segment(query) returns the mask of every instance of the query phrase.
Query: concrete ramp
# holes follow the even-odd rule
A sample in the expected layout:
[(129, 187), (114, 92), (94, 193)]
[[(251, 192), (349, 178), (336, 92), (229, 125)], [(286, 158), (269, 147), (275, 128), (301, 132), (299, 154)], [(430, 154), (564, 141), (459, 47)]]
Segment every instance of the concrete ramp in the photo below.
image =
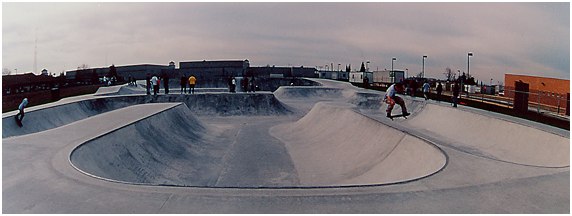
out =
[[(85, 173), (100, 178), (120, 182), (125, 182), (135, 184), (193, 186), (207, 186), (215, 184), (221, 169), (220, 161), (230, 142), (224, 142), (216, 139), (217, 130), (206, 126), (199, 121), (184, 104), (182, 104), (168, 110), (155, 114), (137, 122), (115, 130), (83, 144), (78, 147), (71, 153), (70, 160), (75, 167)], [(126, 108), (112, 112), (130, 112), (130, 108)]]
[(282, 99), (303, 99), (312, 97), (313, 98), (337, 98), (344, 97), (348, 96), (347, 90), (345, 89), (333, 87), (313, 86), (282, 86), (275, 91), (274, 94), (277, 98)]
[(570, 163), (570, 139), (568, 138), (527, 126), (500, 119), (452, 108), (428, 104), (424, 109), (413, 118), (411, 118), (405, 123), (410, 127), (422, 131), (429, 132), (443, 140), (449, 141), (453, 147), (472, 154), (502, 161), (525, 165), (547, 167), (567, 167)]
[(248, 116), (261, 115), (286, 115), (292, 113), (287, 107), (274, 97), (273, 93), (267, 92), (260, 92), (255, 94), (249, 93), (205, 93), (190, 95), (182, 95), (178, 94), (151, 96), (141, 95), (99, 97), (55, 105), (39, 109), (30, 108), (26, 110), (26, 115), (23, 121), (24, 127), (18, 127), (14, 119), (15, 111), (13, 114), (3, 115), (2, 122), (2, 138), (34, 133), (62, 126), (82, 119), (121, 108), (138, 104), (153, 103), (183, 102), (191, 109), (194, 114), (199, 115), (233, 116), (242, 115)]
[(270, 130), (271, 134), (285, 143), (297, 170), (301, 186), (337, 186), (383, 184), (397, 183), (426, 177), (442, 169), (446, 163), (446, 156), (435, 146), (417, 138), (373, 120), (354, 111), (355, 107), (347, 104), (320, 102), (305, 116), (297, 122), (275, 126)]

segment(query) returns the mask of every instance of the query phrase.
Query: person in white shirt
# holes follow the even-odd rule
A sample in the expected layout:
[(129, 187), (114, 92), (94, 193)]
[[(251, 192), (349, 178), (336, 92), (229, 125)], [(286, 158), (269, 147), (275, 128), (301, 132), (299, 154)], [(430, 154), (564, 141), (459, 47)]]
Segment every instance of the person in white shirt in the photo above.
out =
[(154, 75), (151, 79), (151, 84), (153, 85), (153, 89), (154, 95), (158, 95), (157, 94), (159, 90), (159, 84), (158, 79), (156, 75)]
[(386, 112), (387, 112), (387, 117), (391, 117), (391, 113), (395, 104), (397, 103), (401, 107), (403, 116), (408, 116), (410, 113), (407, 112), (407, 109), (403, 99), (395, 94), (397, 93), (401, 93), (405, 90), (402, 83), (396, 83), (392, 85), (387, 89), (386, 94), (384, 100), (388, 105)]

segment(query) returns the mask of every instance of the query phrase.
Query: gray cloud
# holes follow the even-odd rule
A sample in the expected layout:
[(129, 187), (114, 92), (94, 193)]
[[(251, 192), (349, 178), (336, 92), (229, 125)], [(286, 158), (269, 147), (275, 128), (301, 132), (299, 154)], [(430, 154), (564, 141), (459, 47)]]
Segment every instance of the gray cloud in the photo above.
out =
[(425, 70), (429, 76), (442, 78), (445, 67), (466, 71), (467, 51), (476, 53), (471, 59), (471, 73), (481, 80), (502, 80), (504, 73), (526, 74), (569, 79), (570, 14), (569, 3), (3, 3), (3, 67), (20, 71), (32, 71), (35, 33), (38, 39), (38, 69), (45, 68), (53, 72), (75, 69), (78, 65), (85, 64), (96, 67), (145, 63), (164, 64), (170, 61), (221, 59), (249, 59), (253, 65), (292, 65), (321, 66), (332, 63), (343, 65), (350, 64), (357, 69), (362, 61), (370, 61), (372, 69), (391, 68), (391, 57), (397, 57), (395, 68), (408, 68), (411, 74), (421, 71), (421, 55), (428, 55)]

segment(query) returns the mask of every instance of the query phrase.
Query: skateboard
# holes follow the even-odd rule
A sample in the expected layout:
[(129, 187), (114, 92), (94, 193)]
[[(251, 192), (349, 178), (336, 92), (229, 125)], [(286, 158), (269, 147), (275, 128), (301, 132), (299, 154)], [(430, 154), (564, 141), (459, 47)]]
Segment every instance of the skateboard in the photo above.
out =
[(14, 120), (15, 118), (16, 123), (19, 127), (23, 127), (23, 126), (22, 122), (18, 120), (19, 119), (15, 117)]
[(389, 117), (393, 122), (393, 119), (398, 117), (402, 117), (406, 119), (407, 119), (407, 115), (408, 116), (411, 114), (402, 115), (404, 114), (400, 114), (396, 115), (393, 115)]

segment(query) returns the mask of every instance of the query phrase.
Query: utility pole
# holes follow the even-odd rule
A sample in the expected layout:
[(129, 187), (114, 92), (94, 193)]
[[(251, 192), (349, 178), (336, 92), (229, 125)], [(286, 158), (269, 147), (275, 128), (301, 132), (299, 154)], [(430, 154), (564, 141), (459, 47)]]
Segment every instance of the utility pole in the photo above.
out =
[(36, 27), (35, 36), (35, 42), (34, 55), (34, 59), (33, 74), (34, 72), (34, 75), (37, 70), (37, 29)]

